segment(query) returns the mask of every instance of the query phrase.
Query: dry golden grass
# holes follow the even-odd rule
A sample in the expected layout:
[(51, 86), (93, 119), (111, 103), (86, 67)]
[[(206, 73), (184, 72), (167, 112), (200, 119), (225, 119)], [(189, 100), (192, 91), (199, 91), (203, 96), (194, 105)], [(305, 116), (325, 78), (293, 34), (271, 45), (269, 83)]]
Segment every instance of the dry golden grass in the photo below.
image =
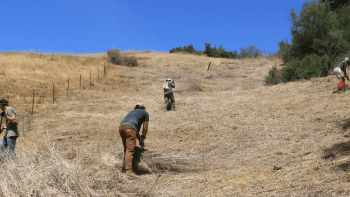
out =
[[(22, 135), (17, 142), (18, 159), (0, 164), (0, 186), (5, 196), (216, 196), (350, 196), (349, 186), (350, 144), (349, 138), (350, 118), (348, 114), (348, 92), (338, 95), (331, 94), (338, 80), (333, 76), (270, 86), (264, 86), (265, 77), (272, 66), (282, 64), (281, 60), (260, 57), (256, 59), (232, 60), (185, 54), (151, 53), (141, 53), (127, 52), (139, 59), (140, 67), (109, 66), (108, 75), (97, 81), (97, 73), (93, 72), (95, 86), (89, 87), (89, 70), (96, 70), (99, 65), (101, 77), (105, 54), (84, 55), (0, 54), (0, 63), (3, 69), (0, 78), (3, 84), (0, 93), (4, 98), (10, 90), (10, 103), (18, 112)], [(118, 133), (119, 123), (138, 101), (144, 102), (150, 115), (149, 133), (146, 142), (147, 151), (143, 153), (139, 165), (140, 180), (129, 180), (121, 172), (123, 155), (121, 140)], [(167, 112), (163, 103), (162, 84), (167, 77), (174, 78), (176, 85), (174, 92), (177, 110)], [(31, 95), (34, 84), (38, 88), (35, 114), (31, 114)], [(56, 101), (52, 104), (52, 82), (55, 78)], [(70, 76), (71, 92), (66, 97), (66, 79)], [(79, 71), (83, 74), (83, 91), (79, 90)], [(210, 70), (206, 71), (208, 63), (212, 62)]]

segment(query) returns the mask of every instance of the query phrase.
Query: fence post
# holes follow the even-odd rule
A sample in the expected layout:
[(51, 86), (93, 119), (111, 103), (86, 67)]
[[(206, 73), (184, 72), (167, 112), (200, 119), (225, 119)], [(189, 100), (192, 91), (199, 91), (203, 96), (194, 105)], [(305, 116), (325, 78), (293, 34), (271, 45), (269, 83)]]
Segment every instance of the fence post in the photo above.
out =
[(91, 69), (90, 71), (90, 85), (91, 83)]
[(81, 89), (81, 71), (80, 73), (80, 91)]
[(9, 91), (7, 91), (7, 98), (9, 104)]
[(34, 85), (33, 96), (33, 100), (32, 109), (32, 113), (33, 115), (34, 103), (34, 99), (35, 91), (35, 87)]
[(99, 70), (97, 65), (97, 67), (98, 79), (99, 81)]
[(53, 103), (54, 101), (54, 79), (52, 80), (53, 84)]
[(69, 85), (69, 77), (68, 75), (68, 79), (67, 90), (67, 96), (68, 98)]
[(208, 71), (210, 67), (211, 63), (210, 61), (207, 71)]

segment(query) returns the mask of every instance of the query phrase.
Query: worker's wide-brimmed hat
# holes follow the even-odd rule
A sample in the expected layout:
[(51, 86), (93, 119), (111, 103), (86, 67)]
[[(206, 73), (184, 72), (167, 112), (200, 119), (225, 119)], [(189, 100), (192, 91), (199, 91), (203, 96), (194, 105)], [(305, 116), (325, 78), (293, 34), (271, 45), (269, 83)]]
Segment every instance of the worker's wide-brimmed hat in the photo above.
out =
[(142, 102), (138, 102), (138, 104), (137, 102), (135, 106), (137, 107), (141, 107), (145, 108), (144, 104)]
[(4, 104), (7, 105), (8, 103), (9, 102), (5, 99), (1, 99), (0, 102), (0, 104)]
[(343, 61), (350, 61), (349, 58), (350, 57), (345, 57), (345, 60)]
[(166, 81), (173, 81), (171, 80), (173, 79), (170, 78), (166, 79)]

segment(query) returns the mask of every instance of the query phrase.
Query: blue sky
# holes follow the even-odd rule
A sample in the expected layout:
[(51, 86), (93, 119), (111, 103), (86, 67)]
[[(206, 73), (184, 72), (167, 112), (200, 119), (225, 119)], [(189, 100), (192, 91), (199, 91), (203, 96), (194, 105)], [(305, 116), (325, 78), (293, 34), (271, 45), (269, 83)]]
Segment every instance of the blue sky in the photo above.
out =
[(277, 43), (283, 39), (291, 40), (290, 31), (291, 22), (288, 20), (289, 10), (293, 8), (298, 14), (302, 5), (307, 0), (295, 0), (291, 1), (271, 0), (262, 1), (258, 0), (247, 1), (211, 0), (174, 0), (86, 0), (20, 0), (16, 1), (1, 1), (0, 8), (0, 52), (11, 51), (31, 51), (49, 53), (71, 53), (75, 54), (88, 53), (103, 53), (112, 47), (125, 51), (129, 50), (140, 51), (149, 50), (153, 51), (168, 52), (173, 48), (191, 44), (198, 50), (204, 50), (205, 43), (209, 43), (213, 46), (222, 46), (228, 51), (236, 50), (240, 53), (240, 48), (246, 48), (253, 45), (260, 50), (268, 52), (275, 52), (279, 49)]

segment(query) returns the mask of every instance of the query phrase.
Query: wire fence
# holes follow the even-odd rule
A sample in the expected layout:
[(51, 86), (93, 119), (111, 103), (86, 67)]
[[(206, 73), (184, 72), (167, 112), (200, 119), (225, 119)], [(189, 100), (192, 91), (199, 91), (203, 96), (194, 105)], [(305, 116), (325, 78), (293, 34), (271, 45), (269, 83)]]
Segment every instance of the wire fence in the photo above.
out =
[[(12, 101), (15, 100), (11, 98), (11, 93), (8, 89), (5, 98), (8, 100), (9, 106), (13, 106), (16, 111), (18, 105), (22, 105), (20, 108), (26, 109), (20, 113), (17, 112), (18, 129), (21, 136), (25, 137), (26, 133), (29, 133), (32, 129), (31, 124), (32, 120), (32, 116), (35, 112), (35, 109), (39, 100), (41, 105), (53, 103), (57, 103), (57, 98), (66, 95), (67, 98), (72, 95), (72, 89), (70, 89), (70, 84), (72, 81), (68, 75), (66, 86), (66, 92), (60, 91), (64, 88), (57, 89), (57, 87), (55, 91), (55, 79), (52, 79), (52, 85), (47, 87), (52, 87), (52, 100), (48, 99), (41, 99), (47, 96), (39, 95), (36, 86), (33, 87), (32, 94), (32, 99), (30, 102), (28, 99), (28, 97), (19, 99), (19, 101), (17, 97), (16, 101)], [(81, 72), (79, 72), (79, 90), (74, 92), (79, 92), (83, 91), (83, 87), (92, 86), (96, 85), (93, 81), (92, 75), (92, 71), (90, 69), (90, 79), (88, 85), (83, 86), (86, 82), (81, 80), (83, 77)], [(99, 81), (103, 77), (107, 75), (107, 68), (105, 64), (103, 66), (103, 74), (100, 79), (99, 68), (97, 65), (96, 81)], [(1, 119), (0, 126), (5, 124), (5, 120)], [(1, 188), (0, 189), (0, 197), (2, 197)], [(29, 109), (29, 102), (31, 105), (30, 110)]]

